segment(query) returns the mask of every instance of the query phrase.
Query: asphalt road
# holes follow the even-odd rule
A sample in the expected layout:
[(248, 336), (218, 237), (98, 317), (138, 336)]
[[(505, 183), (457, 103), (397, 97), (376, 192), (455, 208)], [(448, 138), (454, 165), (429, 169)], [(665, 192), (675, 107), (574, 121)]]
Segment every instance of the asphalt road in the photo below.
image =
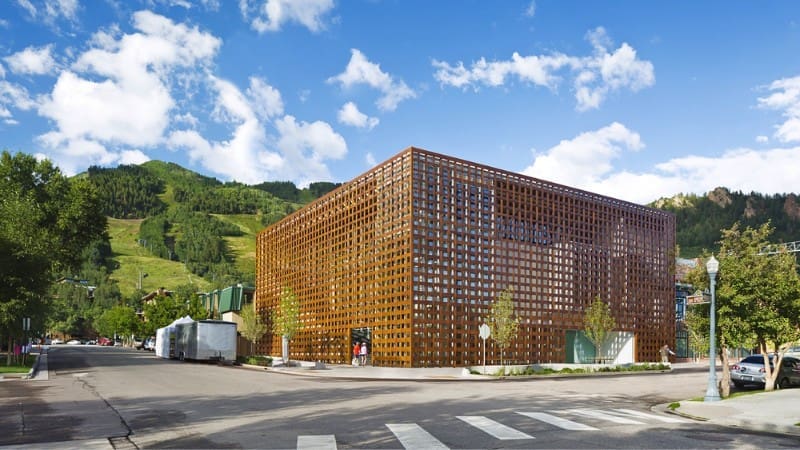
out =
[(86, 447), (85, 443), (111, 442), (107, 448), (438, 448), (797, 448), (797, 438), (733, 430), (651, 412), (652, 405), (704, 395), (707, 373), (694, 372), (559, 379), (539, 379), (468, 382), (462, 381), (358, 381), (322, 379), (220, 366), (158, 359), (151, 353), (118, 348), (71, 346), (52, 347), (49, 356), (49, 381), (0, 381), (0, 445), (61, 448)]

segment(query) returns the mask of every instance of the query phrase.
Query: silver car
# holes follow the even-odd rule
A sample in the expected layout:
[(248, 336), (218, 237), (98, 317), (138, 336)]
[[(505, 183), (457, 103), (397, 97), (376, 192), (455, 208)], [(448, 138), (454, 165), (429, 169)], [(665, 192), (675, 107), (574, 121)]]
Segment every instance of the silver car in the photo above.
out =
[[(766, 374), (763, 355), (759, 354), (748, 356), (730, 367), (731, 380), (738, 389), (751, 384), (764, 386)], [(785, 355), (781, 363), (780, 372), (776, 380), (776, 385), (781, 388), (785, 388), (795, 385), (800, 385), (800, 359)], [(768, 355), (770, 366), (774, 371), (774, 355)]]

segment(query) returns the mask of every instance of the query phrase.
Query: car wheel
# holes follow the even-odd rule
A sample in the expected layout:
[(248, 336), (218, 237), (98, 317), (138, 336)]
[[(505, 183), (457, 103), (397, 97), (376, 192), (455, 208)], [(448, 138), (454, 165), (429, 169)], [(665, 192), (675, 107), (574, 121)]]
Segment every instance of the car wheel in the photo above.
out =
[(733, 382), (736, 388), (742, 389), (744, 387), (744, 383), (740, 381), (735, 381)]
[(787, 377), (783, 377), (778, 383), (778, 387), (781, 389), (785, 389), (790, 387), (790, 383), (788, 378)]

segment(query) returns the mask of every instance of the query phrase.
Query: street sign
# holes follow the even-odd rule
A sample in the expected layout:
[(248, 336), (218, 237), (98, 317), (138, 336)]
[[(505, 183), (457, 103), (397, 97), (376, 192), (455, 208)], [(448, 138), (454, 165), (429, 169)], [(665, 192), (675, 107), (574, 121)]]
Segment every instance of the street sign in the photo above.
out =
[(486, 365), (485, 361), (486, 357), (486, 350), (485, 352), (486, 344), (486, 339), (491, 335), (491, 331), (489, 326), (484, 323), (479, 326), (479, 335), (483, 341), (483, 370), (484, 376), (486, 373)]
[(710, 303), (710, 296), (707, 294), (699, 294), (695, 295), (691, 295), (687, 296), (687, 305), (708, 304)]

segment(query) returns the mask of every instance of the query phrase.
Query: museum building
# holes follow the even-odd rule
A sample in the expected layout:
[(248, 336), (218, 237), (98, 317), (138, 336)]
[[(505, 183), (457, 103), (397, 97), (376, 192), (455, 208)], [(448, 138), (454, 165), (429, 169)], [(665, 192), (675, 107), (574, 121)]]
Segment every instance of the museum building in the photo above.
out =
[[(500, 364), (500, 349), (490, 337), (484, 344), (478, 332), (500, 292), (510, 288), (520, 326), (517, 336), (502, 353), (505, 364), (589, 362), (597, 356), (582, 334), (585, 311), (596, 297), (609, 304), (616, 321), (618, 339), (607, 349), (612, 356), (627, 352), (631, 361), (653, 361), (664, 343), (675, 345), (675, 286), (674, 281), (675, 217), (667, 212), (411, 147), (260, 232), (257, 237), (256, 310), (265, 317), (277, 307), (283, 290), (289, 287), (299, 300), (302, 328), (290, 342), (291, 359), (337, 363), (350, 362), (353, 342), (368, 342), (370, 364), (378, 366), (419, 367), (470, 366), (482, 364), (485, 350), (487, 364)], [(269, 335), (260, 344), (260, 352), (281, 355), (281, 337)]]

